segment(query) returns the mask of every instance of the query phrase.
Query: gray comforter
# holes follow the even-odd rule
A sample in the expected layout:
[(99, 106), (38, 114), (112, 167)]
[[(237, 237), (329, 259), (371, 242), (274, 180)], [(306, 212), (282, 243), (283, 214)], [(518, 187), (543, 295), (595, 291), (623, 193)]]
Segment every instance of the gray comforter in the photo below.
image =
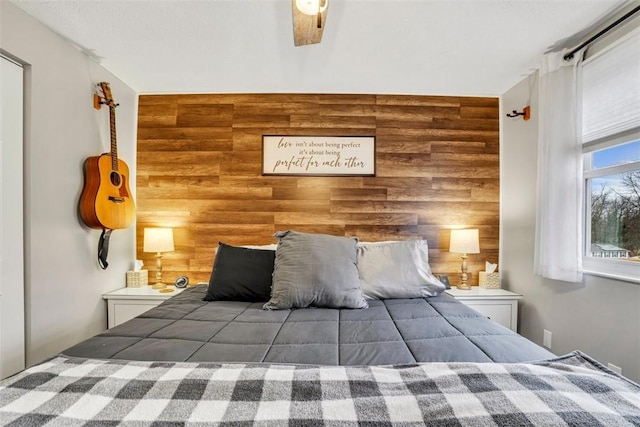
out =
[(371, 300), (369, 309), (328, 309), (316, 308), (269, 311), (261, 309), (263, 304), (231, 301), (204, 302), (205, 284), (188, 289), (138, 317), (67, 349), (63, 355), (89, 358), (181, 362), (252, 362), (339, 365), (383, 365), (422, 362), (523, 362), (550, 358), (554, 355), (519, 335), (483, 316), (448, 295), (421, 299)]

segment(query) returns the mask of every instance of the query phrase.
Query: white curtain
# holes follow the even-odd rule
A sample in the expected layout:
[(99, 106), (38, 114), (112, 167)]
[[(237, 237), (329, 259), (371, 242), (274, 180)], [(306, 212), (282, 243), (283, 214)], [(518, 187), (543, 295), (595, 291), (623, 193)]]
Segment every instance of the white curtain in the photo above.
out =
[[(579, 94), (578, 88), (579, 60), (563, 61), (564, 51), (544, 55), (539, 77), (540, 106), (538, 151), (536, 233), (536, 242), (534, 266), (535, 273), (547, 278), (570, 282), (582, 282), (582, 193), (581, 114)], [(574, 58), (581, 58), (583, 54), (577, 53)]]

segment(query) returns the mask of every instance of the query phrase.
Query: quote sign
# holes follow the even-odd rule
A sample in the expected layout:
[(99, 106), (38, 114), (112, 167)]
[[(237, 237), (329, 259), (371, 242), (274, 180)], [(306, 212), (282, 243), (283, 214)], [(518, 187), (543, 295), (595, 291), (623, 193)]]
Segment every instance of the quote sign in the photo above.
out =
[(262, 175), (302, 175), (325, 176), (375, 176), (375, 136), (270, 136), (265, 135), (263, 138)]

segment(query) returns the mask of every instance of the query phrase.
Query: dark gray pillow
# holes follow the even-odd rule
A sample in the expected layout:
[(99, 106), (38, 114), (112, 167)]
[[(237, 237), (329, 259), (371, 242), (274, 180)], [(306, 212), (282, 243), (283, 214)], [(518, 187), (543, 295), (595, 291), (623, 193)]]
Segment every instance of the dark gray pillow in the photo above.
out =
[(272, 282), (272, 276), (274, 269), (275, 251), (269, 250), (252, 249), (227, 245), (223, 243), (219, 243), (207, 292), (203, 300), (208, 301), (222, 300), (235, 301), (264, 302), (269, 300)]
[(368, 305), (361, 291), (356, 261), (356, 238), (304, 233), (293, 231), (285, 231), (274, 234), (279, 240), (277, 246), (271, 298), (264, 306), (265, 309), (278, 309), (297, 308), (313, 306), (335, 308), (367, 308)]
[(438, 295), (445, 290), (445, 286), (432, 274), (429, 264), (427, 240), (410, 240), (375, 243), (359, 243), (357, 250), (357, 265), (361, 281), (361, 288), (366, 298), (375, 299), (416, 298), (434, 296)]

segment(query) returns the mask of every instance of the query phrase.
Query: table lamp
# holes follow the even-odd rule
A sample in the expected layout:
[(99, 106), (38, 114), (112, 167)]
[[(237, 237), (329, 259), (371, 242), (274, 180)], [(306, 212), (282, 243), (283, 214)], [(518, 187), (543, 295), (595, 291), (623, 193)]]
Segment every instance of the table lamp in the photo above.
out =
[(462, 253), (462, 264), (461, 268), (462, 272), (461, 284), (456, 288), (466, 290), (472, 289), (467, 282), (468, 275), (467, 274), (467, 254), (472, 254), (479, 253), (479, 238), (478, 229), (455, 229), (451, 231), (449, 252), (454, 253)]
[(173, 230), (172, 228), (144, 228), (144, 235), (143, 252), (156, 252), (156, 283), (151, 287), (154, 289), (163, 289), (166, 285), (162, 281), (162, 265), (161, 260), (163, 252), (167, 252), (174, 251)]

